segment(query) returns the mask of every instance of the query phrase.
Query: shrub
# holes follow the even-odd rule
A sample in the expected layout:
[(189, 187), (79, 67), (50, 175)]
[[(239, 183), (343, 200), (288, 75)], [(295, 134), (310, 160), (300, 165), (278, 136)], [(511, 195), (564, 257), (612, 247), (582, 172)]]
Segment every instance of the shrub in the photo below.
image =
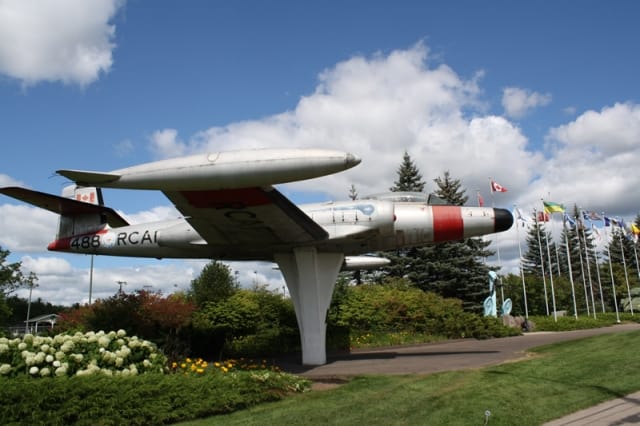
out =
[(519, 334), (520, 330), (506, 328), (499, 319), (484, 317), (464, 311), (460, 300), (444, 298), (433, 293), (423, 291), (410, 285), (409, 281), (396, 279), (383, 285), (367, 284), (348, 288), (346, 296), (342, 295), (339, 309), (333, 307), (329, 319), (336, 325), (350, 328), (351, 332), (357, 335), (362, 335), (368, 332), (376, 333), (385, 332), (406, 332), (451, 338), (472, 337), (478, 338), (495, 337)]
[(77, 333), (72, 335), (62, 334), (51, 337), (36, 336), (27, 334), (21, 338), (12, 339), (0, 338), (0, 376), (8, 377), (25, 376), (36, 377), (86, 375), (100, 373), (106, 375), (136, 375), (140, 373), (162, 373), (167, 359), (158, 351), (153, 343), (133, 337), (128, 337), (123, 329), (117, 332)]
[(228, 413), (264, 402), (278, 400), (293, 392), (302, 392), (309, 388), (309, 381), (290, 374), (261, 370), (257, 371), (235, 371), (229, 374), (207, 374), (197, 378), (192, 375), (176, 374), (108, 377), (99, 375), (88, 377), (68, 377), (34, 380), (28, 377), (0, 378), (0, 418), (4, 424), (91, 425), (160, 425)]

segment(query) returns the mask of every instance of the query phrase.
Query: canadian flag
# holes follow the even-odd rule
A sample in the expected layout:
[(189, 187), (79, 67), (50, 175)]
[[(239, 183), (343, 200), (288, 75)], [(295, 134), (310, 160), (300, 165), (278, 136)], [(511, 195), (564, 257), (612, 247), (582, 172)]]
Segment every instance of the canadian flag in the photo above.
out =
[(493, 180), (492, 178), (490, 182), (492, 192), (507, 192), (507, 189)]

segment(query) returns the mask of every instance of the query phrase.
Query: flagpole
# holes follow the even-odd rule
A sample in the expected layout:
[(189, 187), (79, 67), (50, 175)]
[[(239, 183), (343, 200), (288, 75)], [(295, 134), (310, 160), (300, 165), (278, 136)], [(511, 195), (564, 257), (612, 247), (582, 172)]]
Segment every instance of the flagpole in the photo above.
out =
[(577, 305), (576, 301), (575, 292), (574, 280), (573, 280), (571, 260), (569, 242), (568, 236), (568, 232), (566, 229), (566, 221), (563, 221), (563, 226), (565, 229), (565, 244), (567, 255), (567, 263), (570, 280), (572, 295), (573, 304), (574, 310), (574, 315), (577, 320), (578, 318)]
[(537, 212), (534, 207), (534, 218), (536, 227), (537, 235), (539, 246), (539, 252), (541, 269), (543, 281), (544, 294), (545, 300), (546, 311), (546, 315), (549, 316), (549, 307), (547, 290), (546, 283), (546, 275), (545, 271), (543, 255), (542, 250), (542, 246), (540, 234), (540, 227), (538, 223)]
[[(554, 317), (554, 321), (558, 322), (557, 321), (557, 314), (555, 297), (555, 293), (553, 279), (552, 266), (551, 255), (549, 246), (548, 237), (547, 233), (545, 231), (545, 237), (547, 248), (547, 254), (549, 266), (550, 280), (551, 293), (552, 299), (552, 304)], [(544, 200), (542, 200), (543, 204), (543, 211), (545, 211), (544, 207)], [(557, 252), (557, 243), (555, 246)], [(553, 221), (552, 223), (552, 229), (553, 227)], [(558, 267), (559, 270), (559, 264)]]
[[(517, 222), (516, 224), (516, 230), (518, 243), (519, 253), (519, 259), (520, 273), (522, 282), (523, 292), (523, 297), (525, 312), (525, 321), (528, 321), (529, 316), (528, 311), (527, 297), (523, 266), (522, 255), (521, 243), (519, 235), (519, 227)], [(514, 211), (517, 211), (517, 207), (514, 203)], [(518, 219), (521, 219), (521, 216), (518, 212)], [(526, 324), (528, 328), (528, 323), (526, 323)]]
[[(587, 266), (587, 270), (589, 286), (593, 313), (594, 319), (597, 319), (594, 296), (593, 291), (593, 284), (591, 275), (589, 255), (588, 251), (588, 247), (585, 230), (584, 221), (580, 220), (582, 227), (582, 232), (584, 247), (585, 257)], [(583, 214), (580, 211), (579, 214)]]
[[(597, 276), (597, 280), (599, 287), (599, 292), (601, 300), (601, 302), (602, 312), (605, 313), (605, 306), (603, 296), (602, 284), (601, 279), (599, 264), (599, 256), (598, 252), (596, 248), (596, 244), (594, 244), (593, 251), (596, 269)], [(590, 221), (592, 224), (592, 230), (593, 230), (595, 226), (591, 220)], [(599, 233), (597, 233), (597, 236), (600, 237)]]
[(607, 246), (607, 253), (609, 264), (610, 274), (613, 293), (615, 312), (616, 312), (617, 323), (620, 323), (619, 311), (618, 309), (616, 292), (614, 276), (613, 272), (612, 265), (610, 250), (610, 243), (608, 239), (608, 234), (607, 229), (606, 218), (604, 212), (602, 214), (604, 226), (605, 236), (607, 243), (606, 248)]
[(580, 239), (580, 235), (576, 221), (576, 235), (578, 238), (578, 251), (580, 263), (581, 273), (581, 277), (583, 282), (583, 286), (586, 306), (587, 316), (590, 316), (589, 299), (587, 288), (583, 259), (582, 254), (582, 245)]
[(626, 263), (624, 252), (624, 249), (622, 237), (622, 232), (620, 232), (619, 236), (619, 240), (621, 249), (621, 253), (623, 262), (623, 267), (625, 275), (625, 279), (627, 288), (630, 307), (630, 311), (632, 316), (634, 315), (632, 300), (630, 292), (630, 288)]
[[(501, 270), (502, 266), (500, 253), (499, 238), (499, 234), (496, 233), (495, 236), (497, 256), (499, 270)], [(495, 181), (490, 177), (490, 184), (491, 194), (492, 208), (494, 208), (494, 199), (493, 195), (494, 189), (494, 185)], [(504, 284), (503, 286), (501, 278), (499, 282), (500, 286), (502, 303), (503, 305), (505, 301), (504, 294)], [(506, 188), (497, 185), (495, 185), (499, 187), (498, 191), (502, 192), (506, 191)]]

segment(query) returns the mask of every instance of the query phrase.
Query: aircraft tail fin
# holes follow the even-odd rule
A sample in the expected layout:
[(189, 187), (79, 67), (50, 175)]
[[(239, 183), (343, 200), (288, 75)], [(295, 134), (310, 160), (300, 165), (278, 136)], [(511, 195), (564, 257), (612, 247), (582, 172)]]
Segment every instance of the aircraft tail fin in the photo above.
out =
[(54, 195), (19, 187), (10, 187), (0, 188), (0, 193), (61, 215), (58, 230), (58, 239), (89, 233), (103, 228), (108, 224), (113, 227), (127, 226), (128, 222), (112, 209), (103, 205), (102, 194), (100, 188), (88, 187), (79, 187), (74, 184), (64, 188), (61, 196)]

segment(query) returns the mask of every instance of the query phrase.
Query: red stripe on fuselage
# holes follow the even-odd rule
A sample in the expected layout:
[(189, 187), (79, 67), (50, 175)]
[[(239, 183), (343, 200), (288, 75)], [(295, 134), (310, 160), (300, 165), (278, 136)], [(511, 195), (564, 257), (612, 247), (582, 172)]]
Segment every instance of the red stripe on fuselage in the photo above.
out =
[(223, 209), (232, 208), (237, 209), (269, 204), (271, 201), (262, 189), (254, 187), (255, 188), (246, 188), (225, 190), (183, 191), (180, 192), (193, 207), (200, 208), (208, 208)]
[(434, 242), (453, 241), (462, 239), (464, 235), (464, 224), (461, 212), (461, 208), (457, 206), (432, 206), (434, 237)]
[(70, 251), (71, 247), (71, 243), (73, 239), (80, 238), (90, 235), (101, 235), (106, 233), (110, 230), (104, 227), (103, 229), (93, 232), (73, 236), (55, 240), (53, 242), (49, 243), (47, 249), (50, 251)]

